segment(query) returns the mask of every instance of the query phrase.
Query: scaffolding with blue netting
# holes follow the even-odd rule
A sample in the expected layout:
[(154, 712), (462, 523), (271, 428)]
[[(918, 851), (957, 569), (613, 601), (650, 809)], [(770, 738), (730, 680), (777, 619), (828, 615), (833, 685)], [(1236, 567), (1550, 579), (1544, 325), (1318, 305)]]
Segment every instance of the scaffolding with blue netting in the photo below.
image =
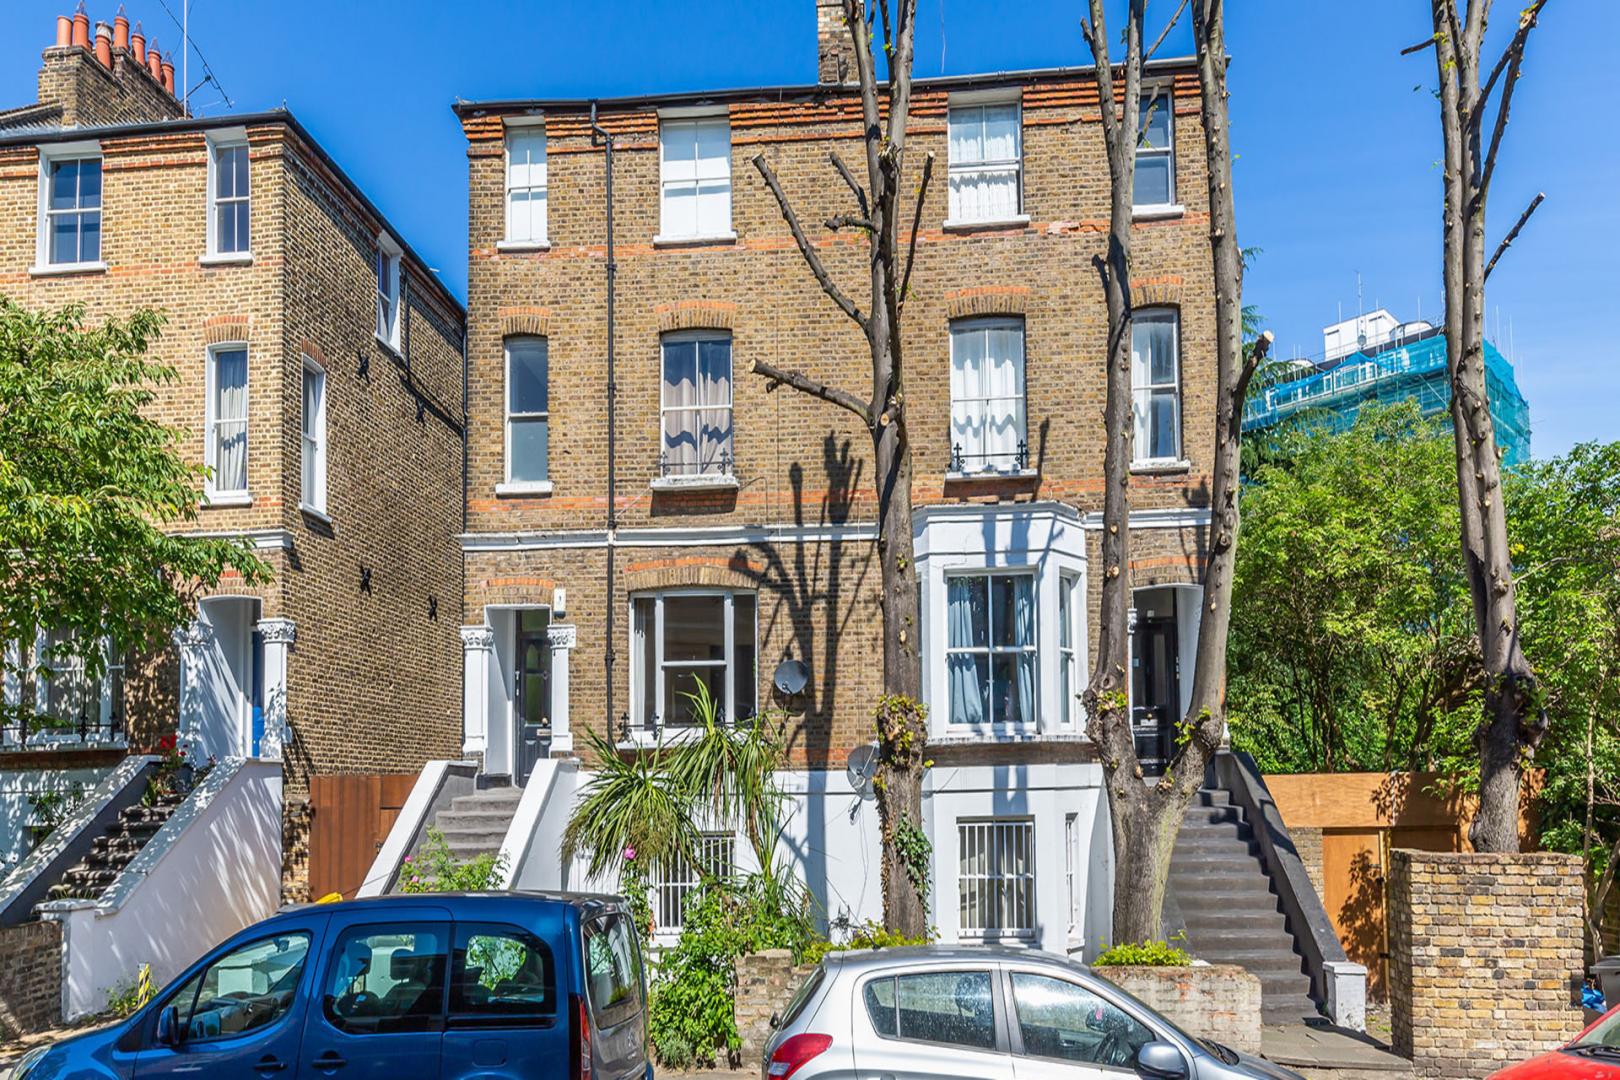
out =
[[(1298, 376), (1251, 388), (1244, 410), (1243, 433), (1272, 429), (1296, 418), (1309, 416), (1308, 422), (1332, 433), (1351, 428), (1363, 405), (1416, 401), (1423, 415), (1449, 418), (1450, 392), (1444, 335), (1436, 331), (1416, 339), (1342, 357), (1329, 368), (1307, 366)], [(1493, 345), (1485, 344), (1488, 405), (1495, 424), (1496, 440), (1505, 465), (1514, 466), (1529, 460), (1531, 435), (1527, 405), (1517, 386), (1511, 363)]]

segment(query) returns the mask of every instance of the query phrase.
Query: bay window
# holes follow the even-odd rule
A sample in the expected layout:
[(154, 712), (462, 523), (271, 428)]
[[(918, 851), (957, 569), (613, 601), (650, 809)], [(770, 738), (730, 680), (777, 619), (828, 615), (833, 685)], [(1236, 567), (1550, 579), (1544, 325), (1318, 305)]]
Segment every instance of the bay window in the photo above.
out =
[(956, 473), (1021, 471), (1028, 466), (1025, 407), (1024, 323), (1021, 319), (1009, 318), (961, 319), (951, 326), (952, 455), (949, 472)]
[(205, 463), (211, 471), (206, 490), (210, 501), (219, 502), (219, 496), (246, 496), (248, 488), (248, 441), (247, 347), (239, 344), (213, 346), (208, 354)]
[(1175, 462), (1181, 457), (1181, 407), (1179, 381), (1179, 322), (1177, 312), (1167, 309), (1142, 309), (1133, 315), (1131, 359), (1134, 422), (1134, 460), (1138, 463)]
[(1163, 207), (1175, 204), (1175, 182), (1172, 96), (1167, 90), (1143, 95), (1140, 104), (1140, 131), (1136, 154), (1133, 197), (1133, 205), (1137, 207)]
[(1081, 603), (1078, 575), (1064, 573), (1059, 578), (1058, 642), (1059, 666), (1059, 689), (1061, 700), (1059, 714), (1063, 722), (1072, 725), (1080, 724), (1080, 676), (1077, 643), (1079, 636), (1079, 614)]
[(662, 379), (661, 402), (662, 431), (660, 475), (677, 477), (728, 476), (732, 473), (732, 361), (730, 336), (713, 330), (667, 334), (662, 341)]
[(757, 679), (756, 598), (753, 592), (723, 590), (680, 589), (632, 597), (632, 699), (636, 728), (642, 731), (693, 726), (702, 722), (691, 696), (706, 690), (721, 721), (752, 718), (756, 709)]
[(1018, 101), (994, 103), (952, 105), (949, 110), (949, 224), (1010, 221), (1021, 213), (1021, 115)]
[(960, 726), (1032, 725), (1036, 718), (1036, 623), (1034, 577), (1028, 573), (972, 573), (947, 577), (946, 675), (948, 686), (948, 722)]
[(724, 115), (689, 118), (666, 118), (660, 124), (661, 223), (659, 240), (719, 239), (731, 237), (731, 146), (729, 120)]

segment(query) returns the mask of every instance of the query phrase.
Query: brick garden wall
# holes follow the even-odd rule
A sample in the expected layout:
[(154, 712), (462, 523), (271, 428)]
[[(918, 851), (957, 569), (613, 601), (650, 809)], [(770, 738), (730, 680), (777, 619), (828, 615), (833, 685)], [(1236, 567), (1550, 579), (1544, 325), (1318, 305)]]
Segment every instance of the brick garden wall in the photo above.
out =
[(790, 950), (767, 950), (739, 957), (736, 966), (737, 983), (734, 1003), (734, 1018), (742, 1045), (739, 1053), (744, 1069), (751, 1069), (761, 1060), (764, 1047), (771, 1034), (770, 1019), (784, 1008), (813, 969), (812, 965), (794, 966)]
[(1095, 972), (1143, 1001), (1191, 1035), (1212, 1038), (1241, 1052), (1260, 1053), (1262, 1017), (1261, 985), (1258, 978), (1234, 964), (1184, 967), (1101, 967)]
[(1392, 852), (1388, 881), (1389, 982), (1395, 1051), (1411, 1058), (1417, 1076), (1481, 1078), (1507, 1065), (1547, 1050), (1575, 1035), (1582, 1026), (1582, 1011), (1573, 1004), (1583, 962), (1582, 931), (1585, 902), (1579, 857), (1547, 853), (1511, 854), (1449, 854), (1398, 849)]
[(0, 1041), (53, 1027), (60, 1023), (62, 986), (62, 940), (60, 923), (38, 920), (0, 929)]

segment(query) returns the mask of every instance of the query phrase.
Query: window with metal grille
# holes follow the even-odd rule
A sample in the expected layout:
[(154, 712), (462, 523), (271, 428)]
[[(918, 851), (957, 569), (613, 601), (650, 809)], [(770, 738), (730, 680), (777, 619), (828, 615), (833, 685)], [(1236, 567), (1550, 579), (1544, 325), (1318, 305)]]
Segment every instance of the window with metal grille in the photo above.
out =
[(951, 327), (951, 473), (1001, 472), (1020, 471), (1028, 467), (1025, 406), (1024, 324), (1022, 318), (979, 318), (956, 321)]
[(1032, 819), (983, 819), (958, 821), (958, 843), (959, 924), (962, 937), (1032, 937), (1035, 929), (1035, 876)]
[(728, 878), (733, 872), (733, 856), (734, 838), (730, 833), (707, 833), (700, 836), (693, 857), (679, 855), (654, 865), (652, 873), (657, 930), (676, 931), (683, 927), (687, 904), (705, 879)]

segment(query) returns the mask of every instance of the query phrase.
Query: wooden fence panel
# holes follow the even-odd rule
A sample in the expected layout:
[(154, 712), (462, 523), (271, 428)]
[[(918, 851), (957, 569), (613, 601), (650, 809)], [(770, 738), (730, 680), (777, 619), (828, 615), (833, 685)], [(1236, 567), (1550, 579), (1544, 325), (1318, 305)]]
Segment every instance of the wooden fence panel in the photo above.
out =
[(334, 892), (351, 899), (363, 882), (383, 842), (399, 814), (415, 782), (415, 774), (327, 774), (310, 778), (311, 826), (309, 869), (311, 897), (316, 899)]

